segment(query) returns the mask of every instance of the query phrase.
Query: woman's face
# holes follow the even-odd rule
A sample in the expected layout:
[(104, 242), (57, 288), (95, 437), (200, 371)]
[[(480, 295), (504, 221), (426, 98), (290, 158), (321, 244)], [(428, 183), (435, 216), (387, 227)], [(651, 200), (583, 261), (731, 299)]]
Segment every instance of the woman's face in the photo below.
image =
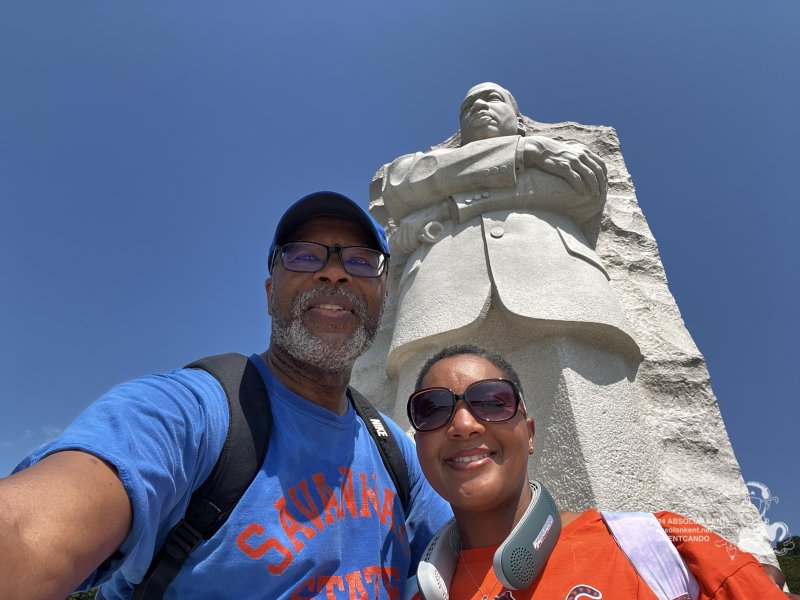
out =
[[(431, 432), (417, 432), (415, 439), (419, 460), (426, 477), (436, 491), (453, 506), (454, 510), (485, 511), (517, 504), (522, 489), (528, 484), (527, 459), (532, 449), (534, 427), (533, 420), (527, 419), (522, 406), (511, 420), (491, 424), (477, 419), (463, 400), (459, 400), (453, 418), (446, 426)], [(461, 395), (469, 385), (480, 380), (506, 377), (503, 372), (483, 357), (472, 355), (459, 355), (436, 362), (422, 381), (422, 388), (445, 387)]]

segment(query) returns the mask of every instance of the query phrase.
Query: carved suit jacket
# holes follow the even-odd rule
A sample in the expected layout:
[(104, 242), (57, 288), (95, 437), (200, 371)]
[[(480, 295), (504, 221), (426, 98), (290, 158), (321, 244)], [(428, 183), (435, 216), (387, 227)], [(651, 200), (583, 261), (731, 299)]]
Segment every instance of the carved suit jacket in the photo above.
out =
[(513, 314), (526, 317), (539, 332), (568, 335), (577, 331), (600, 345), (620, 349), (624, 354), (638, 355), (638, 348), (608, 280), (608, 274), (581, 229), (581, 225), (600, 216), (606, 199), (577, 194), (566, 181), (542, 171), (522, 168), (522, 138), (516, 135), (472, 142), (464, 147), (405, 155), (382, 167), (381, 192), (385, 209), (395, 223), (417, 211), (444, 202), (449, 203), (451, 216), (435, 244), (424, 243), (409, 256), (401, 277), (396, 318), (388, 365), (391, 374), (407, 352), (414, 352), (414, 342), (474, 325), (486, 315), (494, 288), (502, 306)]

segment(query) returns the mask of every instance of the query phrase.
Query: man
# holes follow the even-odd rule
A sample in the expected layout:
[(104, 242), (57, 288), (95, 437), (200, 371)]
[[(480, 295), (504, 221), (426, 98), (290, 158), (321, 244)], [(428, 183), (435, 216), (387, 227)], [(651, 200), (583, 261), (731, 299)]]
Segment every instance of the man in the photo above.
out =
[[(408, 466), (412, 497), (405, 515), (375, 444), (349, 402), (347, 389), (353, 362), (370, 345), (380, 320), (386, 293), (387, 246), (384, 231), (352, 200), (329, 191), (303, 197), (285, 213), (278, 225), (269, 255), (271, 277), (265, 282), (273, 333), (268, 351), (250, 358), (260, 371), (269, 394), (273, 425), (265, 463), (223, 527), (210, 539), (199, 544), (167, 590), (164, 598), (301, 598), (400, 597), (404, 582), (430, 537), (450, 512), (422, 478), (412, 445), (397, 426), (390, 423)], [(0, 585), (4, 598), (61, 598), (83, 582), (85, 588), (102, 583), (103, 598), (128, 598), (170, 530), (182, 517), (192, 492), (205, 480), (218, 457), (228, 430), (228, 405), (223, 389), (211, 375), (198, 369), (181, 369), (160, 375), (146, 377), (117, 386), (90, 407), (61, 436), (25, 460), (16, 473), (0, 483)]]

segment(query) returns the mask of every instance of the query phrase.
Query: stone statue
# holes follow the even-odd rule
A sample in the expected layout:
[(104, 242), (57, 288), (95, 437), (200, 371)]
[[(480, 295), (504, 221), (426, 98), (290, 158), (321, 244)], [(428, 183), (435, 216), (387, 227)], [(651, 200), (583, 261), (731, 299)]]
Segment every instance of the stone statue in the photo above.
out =
[[(382, 410), (406, 424), (405, 405), (423, 361), (444, 346), (456, 343), (475, 343), (508, 357), (519, 373), (537, 426), (531, 471), (547, 483), (561, 509), (581, 510), (589, 506), (617, 510), (671, 509), (687, 514), (773, 562), (756, 510), (751, 505), (708, 381), (705, 365), (682, 322), (668, 290), (654, 241), (638, 207), (613, 129), (570, 124), (544, 125), (523, 116), (510, 92), (495, 83), (482, 83), (468, 90), (460, 109), (460, 131), (430, 151), (404, 155), (380, 168), (370, 188), (372, 214), (387, 227), (393, 256), (389, 276), (391, 298), (376, 343), (355, 367), (354, 386), (380, 400)], [(704, 375), (693, 395), (690, 384)], [(677, 398), (678, 409), (664, 406)]]
[(496, 84), (484, 83), (469, 89), (460, 110), (461, 145), (457, 148), (405, 155), (383, 167), (381, 196), (390, 221), (397, 226), (391, 237), (394, 254), (410, 253), (401, 280), (400, 303), (388, 361), (390, 374), (399, 369), (408, 353), (415, 353), (419, 343), (439, 334), (471, 328), (487, 317), (493, 291), (501, 307), (538, 332), (564, 333), (569, 330), (604, 347), (613, 347), (636, 357), (639, 352), (608, 282), (608, 276), (588, 239), (587, 231), (597, 228), (606, 197), (607, 181), (603, 160), (582, 144), (557, 141), (543, 136), (527, 136), (516, 102), (508, 91)]
[[(628, 381), (641, 354), (590, 239), (597, 230), (606, 197), (607, 177), (603, 161), (585, 145), (527, 133), (513, 96), (498, 84), (484, 83), (469, 89), (460, 109), (460, 141), (458, 146), (403, 156), (384, 166), (373, 187), (387, 215), (394, 257), (407, 256), (398, 284), (395, 323), (386, 361), (388, 377), (398, 379), (394, 417), (405, 421), (404, 408), (421, 363), (437, 349), (455, 342), (476, 342), (511, 359), (520, 372), (534, 403), (542, 461), (534, 459), (537, 476), (546, 480), (566, 504), (618, 503), (644, 494), (649, 466), (625, 461), (626, 447), (647, 446), (629, 420), (640, 414)], [(617, 456), (621, 461), (602, 489), (589, 482), (597, 457)], [(620, 444), (613, 450), (599, 446), (594, 429), (599, 426)], [(568, 475), (561, 466), (567, 462), (574, 467)]]

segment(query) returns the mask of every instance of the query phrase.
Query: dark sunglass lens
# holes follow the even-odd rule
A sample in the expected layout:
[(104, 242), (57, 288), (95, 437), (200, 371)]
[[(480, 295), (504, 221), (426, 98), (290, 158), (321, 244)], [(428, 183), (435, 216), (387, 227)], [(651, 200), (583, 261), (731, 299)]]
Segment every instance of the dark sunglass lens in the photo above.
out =
[(429, 431), (437, 429), (443, 426), (449, 421), (454, 404), (452, 393), (446, 390), (437, 390), (423, 390), (413, 395), (410, 402), (410, 417), (414, 426), (420, 431)]
[(503, 421), (512, 418), (516, 412), (517, 403), (515, 391), (510, 383), (503, 381), (485, 381), (470, 387), (466, 394), (468, 403), (479, 418), (488, 421)]
[(375, 277), (381, 274), (385, 258), (382, 253), (373, 249), (360, 247), (347, 247), (341, 249), (341, 258), (346, 271), (352, 275), (366, 277)]
[(286, 269), (293, 271), (306, 272), (315, 272), (320, 270), (325, 263), (327, 256), (327, 250), (324, 246), (317, 244), (305, 242), (287, 243), (283, 248), (281, 256), (283, 265)]

